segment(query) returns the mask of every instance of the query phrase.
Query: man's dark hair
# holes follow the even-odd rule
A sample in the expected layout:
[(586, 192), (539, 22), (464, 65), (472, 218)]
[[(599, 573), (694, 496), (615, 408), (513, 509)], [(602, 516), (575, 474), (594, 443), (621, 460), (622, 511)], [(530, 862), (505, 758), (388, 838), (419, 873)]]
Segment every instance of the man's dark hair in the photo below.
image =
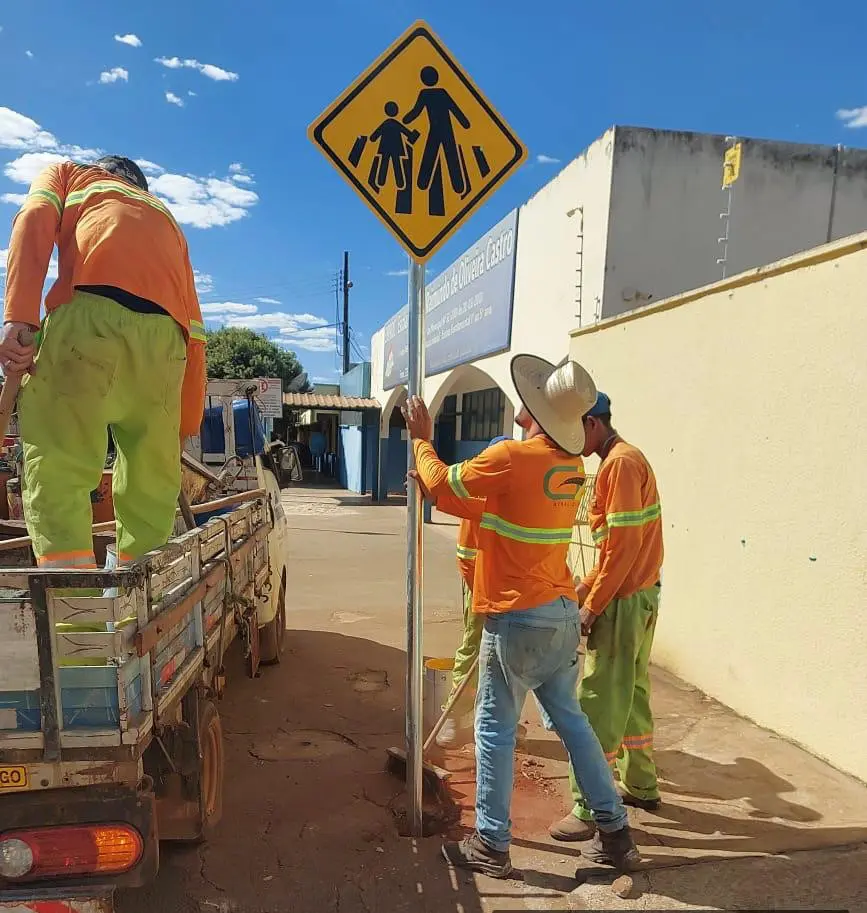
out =
[(606, 412), (594, 416), (607, 427), (610, 428), (611, 426), (612, 417), (610, 412)]
[(94, 165), (134, 185), (147, 192), (149, 189), (147, 180), (143, 172), (135, 162), (125, 157), (110, 155), (97, 160)]

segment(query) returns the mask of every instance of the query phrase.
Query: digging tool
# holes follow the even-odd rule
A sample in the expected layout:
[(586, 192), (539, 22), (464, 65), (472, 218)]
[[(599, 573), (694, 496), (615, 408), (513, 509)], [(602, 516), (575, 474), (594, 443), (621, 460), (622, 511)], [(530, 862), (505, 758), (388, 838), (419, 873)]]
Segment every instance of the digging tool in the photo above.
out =
[[(0, 395), (0, 441), (5, 437), (11, 417), (15, 409), (16, 401), (24, 375), (18, 374), (6, 375)], [(27, 329), (21, 329), (18, 334), (18, 342), (23, 346), (28, 346), (33, 343), (35, 336), (34, 331)]]
[[(422, 748), (422, 759), (428, 751), (445, 723), (448, 717), (468, 686), (480, 663), (477, 655), (467, 674), (447, 703), (441, 715), (433, 727)], [(437, 792), (443, 788), (444, 784), (451, 776), (451, 772), (428, 762), (423, 762), (423, 775), (424, 781), (432, 791)], [(407, 756), (405, 750), (390, 746), (387, 750), (388, 757), (387, 764), (387, 770), (394, 775), (405, 780), (407, 773)]]

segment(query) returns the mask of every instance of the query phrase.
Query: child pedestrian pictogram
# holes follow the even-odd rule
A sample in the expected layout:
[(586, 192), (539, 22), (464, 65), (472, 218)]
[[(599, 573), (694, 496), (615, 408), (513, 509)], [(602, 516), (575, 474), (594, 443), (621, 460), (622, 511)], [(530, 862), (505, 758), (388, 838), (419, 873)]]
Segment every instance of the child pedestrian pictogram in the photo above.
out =
[(309, 135), (416, 261), (425, 262), (482, 202), (526, 157), (526, 149), (425, 23), (417, 23), (402, 36), (311, 125)]

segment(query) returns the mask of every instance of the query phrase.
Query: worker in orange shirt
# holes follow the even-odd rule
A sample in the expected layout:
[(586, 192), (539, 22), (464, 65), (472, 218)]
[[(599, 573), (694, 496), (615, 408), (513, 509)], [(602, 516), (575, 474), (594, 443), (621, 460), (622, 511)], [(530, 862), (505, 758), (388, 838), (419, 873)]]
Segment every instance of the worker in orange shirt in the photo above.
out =
[[(180, 485), (182, 440), (200, 430), (206, 385), (205, 334), (185, 237), (164, 203), (148, 192), (147, 180), (134, 161), (111, 155), (89, 165), (65, 162), (49, 166), (36, 179), (14, 221), (8, 251), (4, 322), (0, 336), (0, 361), (6, 374), (25, 375), (19, 401), (19, 423), (24, 455), (23, 494), (25, 516), (39, 566), (94, 568), (90, 492), (99, 485), (106, 455), (107, 428), (118, 450), (112, 479), (119, 562), (128, 562), (165, 543), (172, 533)], [(42, 292), (55, 243), (59, 253), (59, 276), (47, 295), (38, 348), (21, 338), (21, 331), (39, 329)]]
[[(591, 534), (599, 550), (597, 563), (578, 586), (583, 631), (589, 635), (579, 698), (610, 763), (618, 768), (624, 803), (650, 811), (659, 808), (660, 796), (653, 754), (653, 717), (650, 704), (649, 661), (657, 619), (663, 549), (661, 506), (654, 473), (642, 452), (622, 439), (611, 423), (611, 402), (607, 395), (599, 391), (596, 402), (583, 418), (586, 441), (584, 455), (597, 454), (601, 460), (589, 513)], [(551, 835), (558, 840), (575, 841), (590, 839), (596, 829), (589, 800), (570, 770), (574, 806), (570, 814), (550, 828)]]
[[(472, 610), (472, 596), (480, 525), (484, 509), (484, 499), (465, 500), (445, 491), (434, 502), (438, 510), (460, 519), (457, 538), (457, 563), (462, 586), (463, 624), (462, 641), (455, 654), (452, 672), (452, 687), (446, 702), (447, 704), (470, 672), (478, 656), (484, 627), (484, 615)], [(475, 687), (468, 687), (443, 724), (436, 738), (437, 746), (447, 749), (460, 748), (473, 738)], [(544, 708), (538, 705), (543, 724), (549, 731), (554, 728)], [(411, 470), (408, 475), (420, 484), (426, 499), (433, 500), (415, 471)], [(497, 436), (490, 441), (489, 447), (509, 439), (504, 436)], [(520, 724), (516, 733), (519, 742), (526, 730)], [(477, 681), (478, 671), (474, 670), (472, 674)]]
[(628, 870), (638, 859), (625, 810), (600, 744), (577, 700), (580, 623), (576, 589), (566, 561), (585, 477), (581, 455), (585, 442), (581, 418), (596, 401), (596, 389), (587, 372), (571, 360), (556, 366), (534, 356), (518, 355), (511, 361), (513, 382), (523, 405), (515, 421), (527, 432), (525, 441), (503, 441), (464, 463), (445, 466), (431, 446), (432, 422), (426, 406), (418, 397), (410, 397), (404, 411), (420, 480), (435, 499), (447, 491), (464, 500), (484, 499), (473, 585), (472, 610), (486, 616), (481, 646), (476, 716), (477, 791), (475, 832), (458, 843), (445, 843), (443, 852), (448, 864), (503, 879), (512, 873), (510, 807), (514, 773), (513, 759), (518, 721), (528, 690), (533, 690), (561, 736), (599, 829), (583, 853), (589, 860)]
[[(463, 634), (461, 643), (455, 654), (452, 672), (452, 686), (447, 703), (470, 673), (478, 654), (482, 635), (484, 616), (474, 613), (472, 609), (472, 595), (480, 523), (485, 501), (478, 499), (471, 503), (448, 492), (443, 492), (435, 500), (437, 509), (460, 519), (457, 540), (457, 564), (461, 579), (463, 615)], [(438, 733), (435, 743), (443, 748), (459, 748), (472, 738), (475, 683), (470, 683), (461, 700), (454, 707)], [(408, 474), (421, 484), (424, 495), (433, 501), (418, 477), (417, 472), (412, 471)], [(499, 435), (491, 440), (489, 446), (493, 446), (508, 438)], [(478, 673), (475, 669), (472, 676), (477, 680)]]

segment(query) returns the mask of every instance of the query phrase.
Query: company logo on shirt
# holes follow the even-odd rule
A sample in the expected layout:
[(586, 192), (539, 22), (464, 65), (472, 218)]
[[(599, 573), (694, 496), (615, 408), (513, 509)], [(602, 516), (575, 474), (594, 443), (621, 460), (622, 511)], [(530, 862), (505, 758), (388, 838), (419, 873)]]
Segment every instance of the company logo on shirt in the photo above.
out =
[(568, 501), (573, 502), (580, 499), (586, 482), (586, 478), (583, 468), (575, 465), (570, 466), (563, 465), (552, 467), (546, 474), (543, 481), (543, 489), (546, 496), (553, 501)]

